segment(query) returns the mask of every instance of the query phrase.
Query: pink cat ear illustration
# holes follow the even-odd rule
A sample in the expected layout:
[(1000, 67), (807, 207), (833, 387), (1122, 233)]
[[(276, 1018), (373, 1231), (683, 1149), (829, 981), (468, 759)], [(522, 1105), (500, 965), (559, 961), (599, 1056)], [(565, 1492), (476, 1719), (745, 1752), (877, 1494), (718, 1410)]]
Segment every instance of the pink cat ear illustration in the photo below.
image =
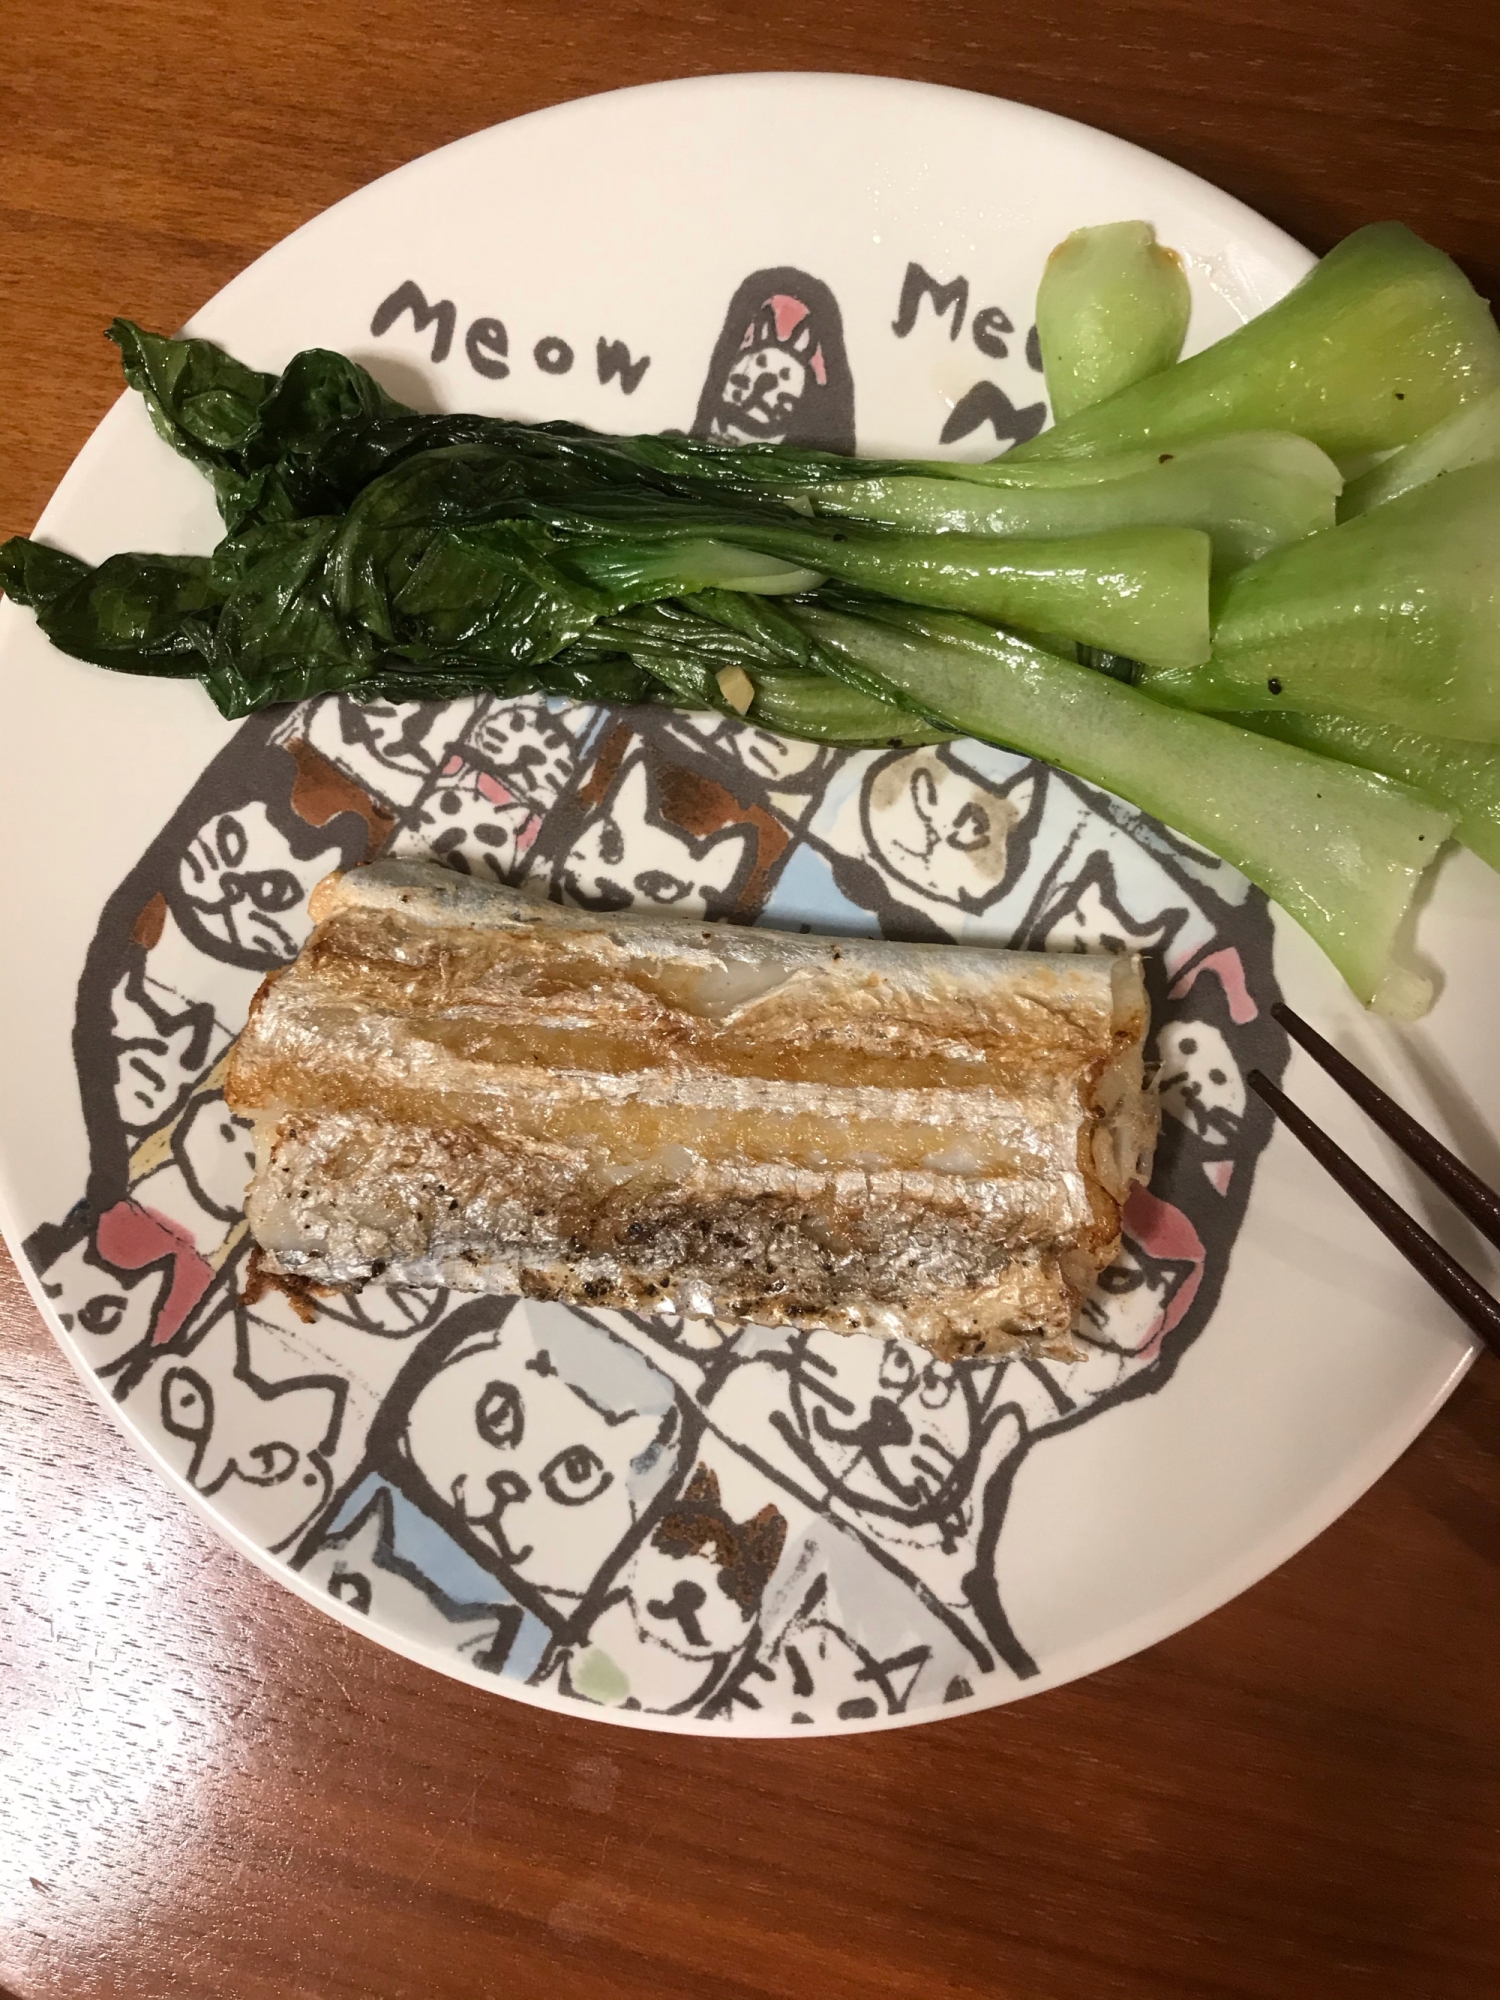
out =
[(750, 347), (765, 347), (777, 345), (778, 340), (776, 315), (768, 303), (757, 316), (743, 345)]
[(853, 384), (845, 349), (841, 311), (829, 286), (802, 271), (781, 267), (755, 272), (738, 287), (730, 303), (708, 368), (693, 427), (694, 435), (735, 443), (790, 443), (850, 453), (855, 447)]

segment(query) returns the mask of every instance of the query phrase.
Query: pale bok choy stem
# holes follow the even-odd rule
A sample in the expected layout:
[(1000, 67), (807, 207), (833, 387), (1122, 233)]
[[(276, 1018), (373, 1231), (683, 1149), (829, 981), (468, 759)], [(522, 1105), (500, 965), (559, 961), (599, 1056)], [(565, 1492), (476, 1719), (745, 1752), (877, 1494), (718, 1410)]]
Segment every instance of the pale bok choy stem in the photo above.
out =
[(1494, 868), (1500, 871), (1500, 749), (1423, 735), (1376, 722), (1332, 715), (1316, 716), (1250, 712), (1231, 718), (1241, 725), (1313, 751), (1378, 772), (1425, 794), (1455, 817), (1454, 836)]
[(1411, 442), (1500, 384), (1500, 335), (1487, 307), (1452, 260), (1397, 223), (1362, 228), (1340, 243), (1284, 298), (1209, 348), (1098, 403), (1012, 450), (1016, 462), (1093, 455), (1147, 444), (1168, 449), (1198, 438), (1267, 428), (1308, 437), (1343, 466)]
[(1431, 1004), (1430, 983), (1393, 959), (1398, 931), (1420, 880), (1451, 831), (1452, 818), (1421, 796), (1377, 775), (1260, 737), (1209, 716), (1172, 709), (1125, 685), (959, 616), (881, 610), (870, 617), (798, 604), (787, 608), (831, 660), (858, 684), (967, 734), (1042, 758), (1133, 803), (1236, 867), (1297, 919), (1329, 956), (1360, 999), (1400, 1018), (1415, 1018)]
[(1077, 229), (1050, 253), (1038, 291), (1035, 322), (1054, 419), (1059, 422), (1176, 362), (1181, 351), (1191, 312), (1190, 287), (1179, 255), (1157, 242), (1153, 225), (1143, 221), (1125, 221)]
[(1000, 623), (1051, 633), (1162, 667), (1201, 663), (1207, 655), (1211, 541), (1199, 529), (1173, 527), (1141, 527), (1050, 539), (907, 533), (852, 524), (837, 533), (829, 522), (749, 522), (713, 528), (716, 535), (817, 568), (842, 582), (905, 604), (965, 612)]
[(1216, 593), (1213, 657), (1205, 666), (1183, 672), (1146, 670), (1140, 684), (1162, 698), (1207, 711), (1266, 710), (1345, 714), (1424, 734), (1500, 746), (1500, 461), (1459, 469), (1236, 573)]
[(1475, 402), (1466, 404), (1425, 436), (1395, 452), (1346, 487), (1337, 508), (1340, 520), (1349, 519), (1398, 498), (1444, 474), (1500, 458), (1500, 387)]
[[(1127, 454), (1081, 463), (1097, 472), (1089, 481), (1026, 481), (1024, 473), (1059, 470), (1050, 464), (1017, 467), (1015, 484), (996, 474), (982, 479), (918, 475), (864, 477), (809, 488), (806, 496), (816, 515), (867, 521), (916, 532), (1041, 537), (1080, 535), (1129, 527), (1166, 526), (1197, 528), (1211, 536), (1216, 570), (1232, 570), (1333, 524), (1342, 479), (1334, 463), (1311, 442), (1287, 434), (1258, 433), (1191, 444), (1178, 451)], [(989, 475), (989, 466), (953, 469)]]

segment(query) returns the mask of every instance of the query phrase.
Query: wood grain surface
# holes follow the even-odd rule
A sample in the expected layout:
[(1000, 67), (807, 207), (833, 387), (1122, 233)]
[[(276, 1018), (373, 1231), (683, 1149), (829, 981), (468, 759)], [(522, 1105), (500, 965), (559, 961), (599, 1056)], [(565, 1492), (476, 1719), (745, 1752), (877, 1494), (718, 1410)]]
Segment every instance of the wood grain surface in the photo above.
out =
[[(0, 1271), (0, 1987), (15, 2000), (322, 2000), (323, 1995), (422, 2000), (866, 2000), (1163, 2000), (1485, 1996), (1500, 1990), (1500, 1364), (1487, 1360), (1378, 1489), (1291, 1565), (1190, 1632), (1087, 1682), (983, 1716), (849, 1740), (739, 1746), (637, 1734), (538, 1713), (426, 1674), (321, 1617), (220, 1544), (96, 1410), (5, 1265)], [(580, 93), (677, 74), (784, 67), (888, 72), (1013, 96), (1102, 125), (1206, 175), (1320, 250), (1361, 221), (1398, 216), (1456, 254), (1485, 290), (1500, 291), (1500, 12), (1413, 0), (1070, 0), (1006, 11), (979, 0), (825, 0), (821, 6), (598, 0), (588, 7), (482, 0), (111, 0), (6, 0), (0, 87), (0, 534), (27, 530), (119, 383), (101, 329), (115, 311), (170, 327), (289, 229), (378, 174), (469, 130)]]

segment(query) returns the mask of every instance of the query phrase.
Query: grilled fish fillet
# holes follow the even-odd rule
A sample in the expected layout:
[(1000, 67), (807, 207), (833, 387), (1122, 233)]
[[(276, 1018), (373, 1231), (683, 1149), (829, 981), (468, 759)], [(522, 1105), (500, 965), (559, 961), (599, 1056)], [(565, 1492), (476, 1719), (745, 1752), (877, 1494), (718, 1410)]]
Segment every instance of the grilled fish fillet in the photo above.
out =
[(1121, 1203), (1148, 1171), (1158, 1114), (1141, 1065), (1148, 1011), (1139, 959), (868, 942), (556, 907), (421, 861), (385, 861), (324, 881), (312, 898), (316, 927), (296, 963), (263, 982), (231, 1061), (226, 1098), (255, 1124), (256, 1165), (246, 1207), (265, 1271), (341, 1288), (369, 1281), (514, 1293), (601, 1307), (905, 1336), (946, 1357), (1024, 1350), (1067, 1356), (1076, 1308), (1118, 1250)]

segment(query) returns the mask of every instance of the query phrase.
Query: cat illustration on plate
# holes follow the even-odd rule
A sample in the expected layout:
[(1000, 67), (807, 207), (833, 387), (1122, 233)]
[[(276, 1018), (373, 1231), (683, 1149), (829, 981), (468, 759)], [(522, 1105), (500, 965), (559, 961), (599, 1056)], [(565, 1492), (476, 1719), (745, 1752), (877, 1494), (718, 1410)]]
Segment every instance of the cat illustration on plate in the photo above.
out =
[(745, 279), (733, 295), (706, 375), (693, 426), (694, 435), (734, 443), (788, 443), (848, 454), (855, 450), (854, 384), (846, 353), (841, 310), (828, 284), (790, 266), (759, 270)]
[[(362, 704), (343, 694), (250, 718), (131, 861), (101, 914), (77, 992), (75, 1046), (89, 1160), (73, 1207), (32, 1234), (27, 1251), (63, 1329), (167, 1462), (241, 1530), (388, 1636), (576, 1701), (733, 1721), (838, 1725), (968, 1698), (992, 1675), (1028, 1677), (1037, 1662), (1005, 1612), (1000, 1539), (1015, 1470), (1037, 1442), (1162, 1385), (1205, 1320), (1224, 1275), (1268, 1127), (1241, 1084), (1248, 1066), (1281, 1072), (1269, 910), (1237, 875), (1117, 801), (1032, 761), (972, 743), (870, 752), (789, 741), (717, 714), (478, 695), (445, 704)], [(1080, 1362), (991, 1361), (956, 1371), (899, 1346), (821, 1335), (601, 1317), (509, 1301), (400, 1290), (312, 1300), (256, 1290), (240, 1201), (251, 1135), (222, 1101), (222, 1061), (259, 980), (300, 949), (315, 881), (381, 853), (434, 855), (452, 868), (606, 911), (635, 905), (745, 924), (1068, 949), (1148, 950), (1167, 1116), (1157, 1179), (1128, 1211), (1124, 1254), (1082, 1316)], [(791, 265), (756, 270), (735, 289), (705, 373), (693, 431), (703, 438), (854, 450), (856, 401), (838, 302), (828, 284)]]

